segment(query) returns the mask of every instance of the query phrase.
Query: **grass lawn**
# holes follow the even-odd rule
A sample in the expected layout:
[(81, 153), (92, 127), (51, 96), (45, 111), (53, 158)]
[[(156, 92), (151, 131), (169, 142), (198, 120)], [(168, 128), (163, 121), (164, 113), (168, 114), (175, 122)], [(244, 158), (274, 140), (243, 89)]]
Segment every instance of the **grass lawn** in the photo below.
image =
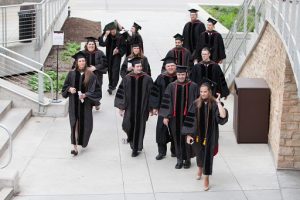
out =
[[(240, 7), (241, 6), (201, 6), (204, 10), (208, 12), (209, 14), (215, 18), (223, 25), (228, 29), (231, 29), (239, 11)], [(254, 30), (255, 9), (254, 7), (253, 7), (247, 11), (249, 12), (248, 16), (248, 25), (247, 25), (249, 30), (252, 31)], [(243, 24), (242, 22), (238, 28), (239, 32), (243, 30)]]

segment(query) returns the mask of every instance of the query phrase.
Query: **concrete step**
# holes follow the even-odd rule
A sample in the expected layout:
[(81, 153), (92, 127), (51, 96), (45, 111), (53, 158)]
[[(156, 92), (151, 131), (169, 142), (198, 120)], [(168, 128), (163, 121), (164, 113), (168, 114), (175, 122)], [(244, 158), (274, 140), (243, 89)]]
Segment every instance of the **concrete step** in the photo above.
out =
[(0, 192), (0, 200), (8, 200), (12, 199), (14, 192), (13, 188), (9, 187), (5, 187), (1, 189)]
[(0, 100), (0, 121), (4, 115), (11, 109), (12, 105), (12, 101), (8, 100)]
[[(0, 190), (4, 188), (11, 188), (13, 189), (13, 193), (15, 193), (19, 192), (19, 184), (18, 186), (19, 178), (19, 174), (17, 170), (7, 169), (3, 169), (1, 170), (0, 171)], [(0, 200), (2, 200), (1, 197)]]
[[(2, 124), (6, 126), (11, 133), (12, 134), (12, 138), (14, 138), (30, 117), (31, 115), (31, 109), (25, 108), (13, 108), (8, 112), (6, 113), (0, 121), (0, 124)], [(0, 156), (2, 155), (7, 148), (8, 142), (9, 140), (6, 132), (2, 129), (0, 129)]]

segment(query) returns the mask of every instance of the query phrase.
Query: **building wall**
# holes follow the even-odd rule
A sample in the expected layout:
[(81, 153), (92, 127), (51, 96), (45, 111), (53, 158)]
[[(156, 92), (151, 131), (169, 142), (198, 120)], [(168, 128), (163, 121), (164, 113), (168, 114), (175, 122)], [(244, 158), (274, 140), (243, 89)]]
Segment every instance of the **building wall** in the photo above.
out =
[(265, 30), (256, 47), (244, 65), (239, 77), (260, 78), (264, 78), (270, 87), (271, 93), (270, 117), (269, 140), (269, 144), (271, 148), (277, 168), (300, 169), (300, 101), (297, 95), (297, 88), (290, 62), (284, 46), (280, 38), (277, 33), (271, 25), (267, 24)]

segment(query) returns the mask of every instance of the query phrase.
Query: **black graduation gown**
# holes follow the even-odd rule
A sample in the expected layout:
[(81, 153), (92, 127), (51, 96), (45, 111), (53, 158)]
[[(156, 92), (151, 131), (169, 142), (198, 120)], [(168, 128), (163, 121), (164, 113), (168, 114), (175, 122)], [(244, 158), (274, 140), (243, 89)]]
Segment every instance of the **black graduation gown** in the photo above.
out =
[[(123, 78), (129, 73), (131, 72), (127, 70), (128, 66), (128, 61), (129, 61), (133, 58), (126, 57), (124, 60), (124, 61), (121, 67), (120, 76)], [(142, 61), (143, 71), (149, 75), (150, 77), (151, 75), (151, 70), (150, 65), (146, 56), (145, 55), (142, 59)]]
[[(84, 73), (82, 76), (80, 72), (75, 70), (76, 71), (70, 71), (67, 76), (62, 89), (62, 95), (65, 99), (69, 97), (69, 117), (71, 129), (71, 143), (75, 145), (76, 144), (85, 147), (88, 145), (89, 139), (93, 129), (93, 122), (92, 107), (99, 101), (101, 97), (101, 93), (100, 88), (98, 84), (96, 76), (93, 74), (91, 76), (87, 87), (85, 87), (83, 83), (84, 79)], [(70, 87), (76, 88), (76, 91), (80, 91), (88, 96), (85, 98), (83, 103), (79, 100), (78, 93), (72, 94), (68, 92)], [(75, 134), (76, 126), (76, 121), (78, 124), (78, 135), (76, 141), (76, 132)]]
[[(197, 164), (199, 167), (203, 167), (203, 175), (211, 175), (213, 166), (213, 157), (217, 154), (218, 150), (219, 129), (218, 125), (224, 125), (228, 120), (228, 111), (226, 109), (226, 117), (222, 119), (219, 115), (218, 105), (214, 102), (212, 102), (210, 110), (208, 104), (203, 103), (200, 109), (196, 107), (196, 103), (193, 103), (189, 109), (188, 113), (183, 125), (182, 132), (183, 135), (191, 135), (194, 139), (194, 143), (192, 146), (195, 153), (197, 157)], [(205, 139), (205, 146), (203, 143)]]
[(225, 49), (223, 39), (221, 34), (214, 30), (210, 32), (208, 31), (206, 31), (202, 33), (199, 40), (197, 44), (197, 47), (195, 53), (195, 58), (197, 58), (199, 62), (200, 61), (202, 60), (201, 54), (201, 50), (205, 47), (209, 48), (211, 53), (210, 59), (215, 62), (218, 63), (222, 60), (226, 58)]
[(206, 29), (204, 23), (203, 23), (199, 20), (194, 21), (196, 22), (189, 22), (185, 24), (183, 31), (183, 35), (184, 39), (183, 43), (183, 47), (187, 48), (192, 54), (196, 48), (197, 42), (199, 41), (201, 33), (205, 31)]
[(216, 93), (220, 93), (222, 98), (223, 97), (227, 97), (230, 93), (223, 73), (219, 65), (212, 61), (207, 62), (207, 63), (202, 61), (194, 66), (191, 71), (189, 76), (192, 81), (196, 83), (200, 86), (203, 82), (203, 78), (207, 78), (216, 83), (217, 83), (217, 87), (212, 89), (213, 95), (216, 96)]
[(146, 125), (146, 121), (148, 120), (150, 110), (149, 101), (150, 94), (153, 83), (152, 78), (143, 72), (140, 74), (135, 74), (131, 72), (123, 78), (121, 84), (120, 84), (115, 97), (114, 105), (115, 107), (125, 111), (123, 119), (122, 128), (126, 133), (128, 137), (127, 141), (129, 142), (132, 149), (140, 151), (143, 149), (143, 140), (145, 132)]
[(192, 157), (192, 153), (191, 146), (186, 143), (185, 138), (181, 133), (181, 129), (189, 107), (194, 101), (197, 97), (199, 93), (198, 85), (191, 81), (187, 81), (184, 83), (179, 83), (178, 81), (174, 81), (168, 85), (163, 96), (163, 99), (160, 108), (159, 112), (159, 116), (165, 118), (169, 118), (169, 128), (171, 133), (174, 140), (175, 146), (176, 156), (178, 160), (188, 160)]
[[(157, 78), (154, 83), (151, 93), (150, 100), (150, 105), (151, 109), (155, 109), (159, 110), (162, 102), (163, 96), (168, 85), (173, 82), (177, 79), (176, 74), (172, 75), (168, 75), (167, 73), (161, 73)], [(159, 144), (166, 144), (171, 141), (171, 136), (168, 131), (167, 127), (163, 124), (163, 118), (162, 116), (158, 116), (156, 130), (156, 142)]]
[[(175, 59), (175, 64), (178, 65), (187, 66), (191, 69), (193, 65), (193, 59), (191, 53), (188, 49), (181, 47), (183, 48), (174, 48), (169, 51), (166, 56), (167, 57), (174, 57)], [(166, 70), (165, 69), (165, 62), (164, 62), (162, 67), (162, 71)]]
[(142, 52), (144, 52), (143, 45), (143, 40), (140, 34), (138, 33), (133, 34), (132, 36), (128, 35), (126, 41), (126, 57), (130, 55), (131, 53), (132, 45), (135, 44), (139, 44), (139, 46)]
[[(106, 54), (108, 65), (109, 89), (115, 89), (118, 83), (119, 79), (120, 68), (121, 60), (122, 56), (126, 53), (126, 46), (124, 38), (119, 34), (115, 36), (108, 35), (105, 41), (103, 41), (104, 33), (98, 39), (100, 47), (101, 46), (106, 47)], [(113, 51), (116, 47), (119, 49), (119, 53), (115, 55), (113, 55)]]

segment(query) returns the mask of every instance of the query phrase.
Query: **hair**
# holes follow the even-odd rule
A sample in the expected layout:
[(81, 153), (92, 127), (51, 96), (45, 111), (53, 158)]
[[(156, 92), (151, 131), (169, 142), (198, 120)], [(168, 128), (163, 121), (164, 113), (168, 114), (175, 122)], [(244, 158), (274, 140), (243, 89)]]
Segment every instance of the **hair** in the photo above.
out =
[(97, 51), (98, 49), (95, 41), (87, 41), (84, 47), (85, 51), (89, 52), (87, 46), (89, 42), (93, 42), (95, 46), (95, 50), (93, 51)]
[[(209, 95), (207, 100), (209, 109), (211, 108), (212, 104), (215, 100), (215, 98), (212, 94), (212, 90), (210, 85), (207, 83), (202, 83), (200, 87), (199, 86), (199, 91), (200, 91), (202, 87), (206, 87), (208, 90)], [(196, 106), (199, 110), (200, 109), (202, 105), (204, 100), (200, 97), (202, 96), (200, 94), (199, 97), (195, 100)]]
[[(85, 87), (87, 87), (91, 77), (93, 73), (93, 72), (89, 70), (88, 69), (87, 63), (86, 62), (84, 69), (84, 71), (85, 77), (83, 82)], [(75, 70), (79, 70), (78, 61), (77, 59), (75, 62)]]
[(132, 58), (137, 57), (144, 58), (144, 55), (141, 47), (139, 45), (140, 53), (139, 51), (138, 55), (134, 55), (133, 51), (133, 47), (131, 47), (131, 53), (128, 57), (128, 58)]
[(202, 51), (206, 51), (210, 53), (211, 53), (209, 48), (208, 47), (204, 47), (201, 51), (202, 53)]

